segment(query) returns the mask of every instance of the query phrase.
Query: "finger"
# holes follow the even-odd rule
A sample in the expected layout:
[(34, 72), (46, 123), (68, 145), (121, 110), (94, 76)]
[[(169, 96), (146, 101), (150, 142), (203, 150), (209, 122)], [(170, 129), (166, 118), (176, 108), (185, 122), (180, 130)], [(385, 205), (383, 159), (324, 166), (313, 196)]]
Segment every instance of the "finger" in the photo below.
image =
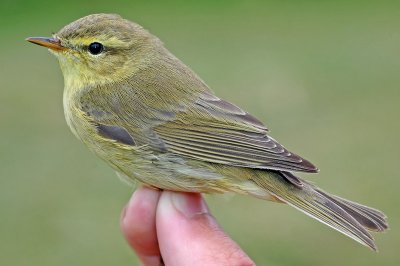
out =
[(210, 215), (207, 207), (200, 194), (169, 192), (162, 192), (157, 209), (157, 232), (160, 249), (165, 265), (254, 265), (251, 259), (241, 250), (239, 246), (224, 233), (218, 225), (215, 219)]
[(121, 219), (121, 228), (124, 235), (131, 247), (134, 249), (142, 263), (147, 266), (160, 265), (160, 253), (157, 238), (156, 227), (155, 223), (156, 219), (156, 211), (161, 191), (146, 187), (141, 187), (136, 190), (132, 196), (129, 202), (123, 211)]

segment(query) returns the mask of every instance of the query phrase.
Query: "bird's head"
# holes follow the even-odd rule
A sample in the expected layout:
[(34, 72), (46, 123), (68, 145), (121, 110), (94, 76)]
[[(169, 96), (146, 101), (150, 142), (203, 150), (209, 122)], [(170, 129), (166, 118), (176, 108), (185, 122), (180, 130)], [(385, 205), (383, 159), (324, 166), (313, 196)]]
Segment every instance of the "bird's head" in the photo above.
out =
[(124, 19), (118, 15), (112, 14), (93, 14), (74, 21), (66, 26), (50, 38), (38, 37), (27, 38), (28, 41), (48, 48), (59, 60), (64, 77), (67, 86), (79, 87), (91, 85), (103, 84), (121, 81), (128, 78), (134, 74), (138, 69), (146, 66), (146, 61), (150, 61), (159, 47), (163, 47), (161, 43), (156, 37), (152, 35), (137, 24)]

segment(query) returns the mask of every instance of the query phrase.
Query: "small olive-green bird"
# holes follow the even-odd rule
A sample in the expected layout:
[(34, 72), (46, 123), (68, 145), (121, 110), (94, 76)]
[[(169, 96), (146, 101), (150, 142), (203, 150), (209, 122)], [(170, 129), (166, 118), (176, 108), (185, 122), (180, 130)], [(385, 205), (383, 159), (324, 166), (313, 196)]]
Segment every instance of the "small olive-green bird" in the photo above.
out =
[(82, 18), (66, 26), (50, 38), (34, 37), (26, 39), (33, 43), (47, 47), (58, 58), (64, 77), (65, 85), (63, 101), (66, 120), (74, 135), (122, 176), (131, 181), (137, 180), (145, 185), (167, 190), (206, 193), (234, 192), (276, 202), (288, 204), (364, 245), (376, 250), (374, 240), (368, 231), (381, 232), (388, 228), (385, 215), (378, 210), (331, 195), (312, 184), (294, 175), (293, 171), (313, 173), (319, 171), (312, 163), (289, 151), (267, 134), (268, 130), (261, 122), (240, 108), (215, 96), (208, 86), (189, 68), (167, 50), (161, 41), (137, 24), (113, 14), (94, 14)]

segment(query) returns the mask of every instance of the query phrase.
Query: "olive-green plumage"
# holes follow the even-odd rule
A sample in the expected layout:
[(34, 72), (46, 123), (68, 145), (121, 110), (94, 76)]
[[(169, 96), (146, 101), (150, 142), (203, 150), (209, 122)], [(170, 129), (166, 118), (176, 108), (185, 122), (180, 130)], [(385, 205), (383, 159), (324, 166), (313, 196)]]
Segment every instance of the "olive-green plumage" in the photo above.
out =
[(80, 19), (68, 25), (51, 38), (28, 38), (31, 42), (49, 47), (59, 60), (65, 81), (64, 100), (65, 117), (73, 133), (95, 153), (112, 166), (119, 173), (129, 180), (137, 180), (147, 185), (162, 189), (209, 193), (235, 192), (273, 201), (286, 203), (371, 248), (376, 249), (373, 239), (367, 230), (384, 231), (387, 227), (385, 215), (377, 210), (330, 195), (304, 180), (295, 176), (290, 172), (318, 172), (317, 168), (306, 160), (290, 152), (268, 135), (266, 127), (255, 118), (236, 106), (217, 97), (196, 74), (168, 51), (159, 40), (140, 26), (117, 15), (95, 14)]

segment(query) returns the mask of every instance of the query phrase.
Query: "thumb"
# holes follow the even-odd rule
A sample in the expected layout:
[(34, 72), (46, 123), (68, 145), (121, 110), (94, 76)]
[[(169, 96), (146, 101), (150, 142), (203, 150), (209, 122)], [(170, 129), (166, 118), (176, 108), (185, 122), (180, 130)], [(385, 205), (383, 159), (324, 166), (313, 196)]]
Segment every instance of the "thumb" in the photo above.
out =
[(205, 202), (200, 194), (190, 193), (183, 193), (164, 191), (161, 196), (158, 204), (156, 218), (156, 223), (159, 245), (162, 256), (166, 265), (189, 265), (193, 266), (198, 265), (254, 265), (250, 258), (243, 252), (237, 244), (226, 235), (209, 212)]

